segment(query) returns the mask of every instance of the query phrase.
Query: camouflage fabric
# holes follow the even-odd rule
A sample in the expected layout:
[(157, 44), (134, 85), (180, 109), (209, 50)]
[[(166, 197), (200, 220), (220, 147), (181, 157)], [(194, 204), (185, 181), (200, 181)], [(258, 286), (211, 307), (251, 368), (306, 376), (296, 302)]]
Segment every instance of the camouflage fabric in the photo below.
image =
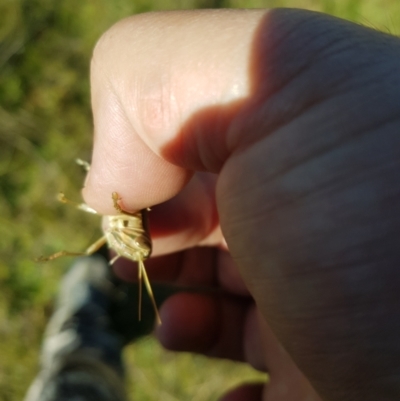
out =
[[(28, 390), (25, 401), (126, 401), (124, 386), (124, 371), (122, 357), (123, 347), (135, 339), (148, 334), (153, 330), (155, 318), (154, 310), (149, 297), (144, 296), (142, 302), (142, 320), (138, 322), (138, 285), (125, 282), (115, 276), (107, 261), (108, 251), (104, 246), (96, 255), (81, 258), (76, 261), (61, 282), (58, 299), (54, 313), (47, 327), (42, 348), (39, 374)], [(168, 296), (180, 290), (156, 283), (153, 288), (157, 304), (160, 305)]]
[(111, 321), (109, 311), (118, 291), (118, 287), (113, 283), (110, 269), (106, 260), (98, 255), (79, 259), (72, 267), (62, 281), (57, 305), (53, 316), (47, 327), (41, 355), (41, 371), (31, 386), (24, 401), (85, 401), (89, 400), (106, 401), (121, 401), (126, 400), (123, 379), (122, 349), (125, 342), (124, 338), (116, 332)]

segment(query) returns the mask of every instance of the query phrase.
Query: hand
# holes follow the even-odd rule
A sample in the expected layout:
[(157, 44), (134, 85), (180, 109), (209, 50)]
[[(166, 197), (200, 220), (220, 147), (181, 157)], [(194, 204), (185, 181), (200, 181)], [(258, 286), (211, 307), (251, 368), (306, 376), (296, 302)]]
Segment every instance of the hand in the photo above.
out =
[[(118, 191), (127, 212), (155, 205), (150, 218), (156, 258), (147, 264), (151, 275), (195, 287), (210, 288), (210, 292), (178, 294), (167, 300), (161, 311), (164, 323), (157, 334), (167, 347), (244, 360), (271, 373), (271, 382), (264, 388), (246, 386), (225, 400), (319, 400), (309, 382), (326, 401), (395, 400), (400, 392), (400, 326), (398, 316), (400, 307), (398, 262), (400, 258), (399, 164), (400, 158), (400, 46), (397, 38), (321, 14), (289, 9), (268, 11), (204, 11), (142, 14), (119, 22), (102, 37), (93, 53), (92, 86), (95, 138), (92, 165), (83, 193), (88, 204), (103, 214), (114, 214), (111, 192)], [(129, 268), (119, 265), (119, 274), (129, 276)]]

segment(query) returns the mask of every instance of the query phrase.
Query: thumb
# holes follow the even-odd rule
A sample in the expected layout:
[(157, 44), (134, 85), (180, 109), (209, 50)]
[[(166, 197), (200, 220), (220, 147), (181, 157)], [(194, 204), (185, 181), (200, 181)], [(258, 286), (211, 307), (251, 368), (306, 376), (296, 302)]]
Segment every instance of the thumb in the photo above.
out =
[[(91, 75), (92, 85), (92, 99), (95, 131), (92, 167), (83, 191), (84, 198), (90, 205), (103, 214), (115, 214), (109, 195), (115, 191), (120, 194), (126, 208), (135, 210), (163, 202), (178, 193), (191, 177), (193, 169), (216, 170), (226, 155), (224, 125), (226, 111), (221, 109), (202, 121), (198, 119), (190, 128), (185, 124), (198, 112), (216, 105), (234, 103), (248, 96), (250, 83), (249, 67), (252, 42), (261, 21), (266, 15), (265, 11), (226, 10), (155, 13), (138, 15), (121, 21), (104, 34), (94, 50)], [(193, 130), (199, 134), (192, 138), (184, 133)]]

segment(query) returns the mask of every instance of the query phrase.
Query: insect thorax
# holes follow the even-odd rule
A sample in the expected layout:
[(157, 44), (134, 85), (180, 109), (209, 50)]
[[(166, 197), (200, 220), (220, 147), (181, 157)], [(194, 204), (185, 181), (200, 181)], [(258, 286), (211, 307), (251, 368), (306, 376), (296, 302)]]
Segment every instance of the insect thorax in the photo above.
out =
[(106, 230), (106, 236), (109, 247), (113, 249), (118, 254), (134, 261), (145, 260), (150, 256), (152, 248), (151, 239), (147, 228), (145, 211), (140, 211), (134, 214), (125, 214), (125, 213), (113, 216), (108, 216), (108, 222), (109, 224)]

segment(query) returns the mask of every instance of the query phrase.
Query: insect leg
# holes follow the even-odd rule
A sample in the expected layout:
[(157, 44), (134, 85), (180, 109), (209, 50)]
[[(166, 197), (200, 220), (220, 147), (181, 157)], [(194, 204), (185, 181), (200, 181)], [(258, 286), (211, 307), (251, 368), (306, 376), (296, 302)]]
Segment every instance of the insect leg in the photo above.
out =
[(86, 255), (90, 255), (94, 253), (107, 243), (107, 239), (106, 236), (103, 236), (97, 240), (91, 245), (88, 247), (84, 253)]
[(35, 261), (38, 262), (43, 262), (50, 261), (56, 259), (60, 257), (67, 256), (82, 256), (86, 254), (83, 252), (71, 252), (63, 250), (55, 253), (51, 255), (46, 257), (42, 256), (40, 256), (37, 258), (35, 258)]
[(87, 162), (81, 159), (78, 158), (75, 160), (77, 164), (83, 167), (86, 172), (89, 172), (90, 168), (90, 164)]
[(94, 214), (97, 214), (97, 212), (86, 204), (84, 203), (79, 203), (72, 201), (65, 197), (65, 194), (62, 192), (60, 192), (57, 197), (58, 200), (63, 203), (70, 204), (83, 211)]
[(102, 247), (106, 242), (107, 241), (105, 236), (103, 236), (94, 243), (87, 248), (86, 251), (82, 252), (72, 252), (63, 250), (46, 257), (41, 256), (35, 259), (35, 261), (39, 262), (43, 262), (52, 260), (65, 256), (81, 256), (90, 255), (92, 254)]
[(109, 261), (109, 265), (111, 266), (122, 256), (118, 254), (115, 256)]

